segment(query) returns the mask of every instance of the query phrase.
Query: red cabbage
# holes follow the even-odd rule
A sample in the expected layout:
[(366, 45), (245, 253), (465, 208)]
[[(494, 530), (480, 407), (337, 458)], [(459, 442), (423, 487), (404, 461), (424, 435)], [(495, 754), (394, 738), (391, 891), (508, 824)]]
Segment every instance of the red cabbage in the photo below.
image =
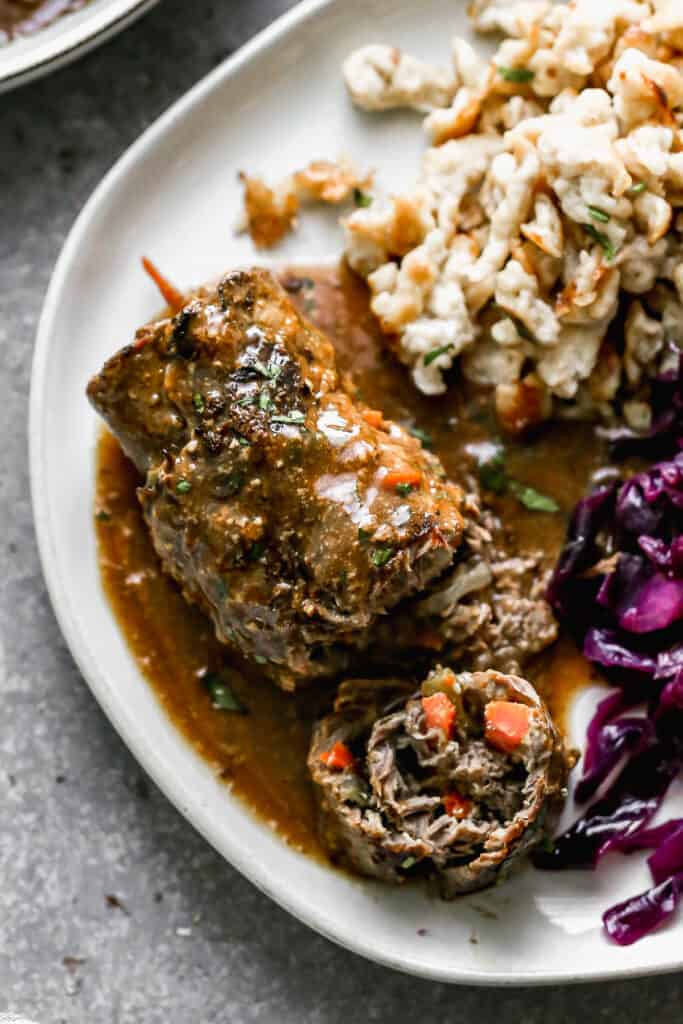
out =
[[(583, 777), (575, 790), (578, 803), (593, 799), (621, 763), (616, 779), (569, 829), (555, 840), (553, 848), (536, 854), (535, 861), (540, 868), (593, 867), (606, 852), (653, 849), (649, 862), (656, 887), (609, 910), (604, 917), (606, 931), (617, 943), (629, 944), (650, 931), (674, 912), (683, 889), (683, 819), (654, 828), (647, 827), (683, 765), (683, 538), (683, 352), (675, 368), (652, 383), (653, 425), (645, 435), (624, 429), (607, 434), (615, 456), (659, 457), (660, 461), (626, 479), (599, 487), (577, 505), (547, 596), (562, 624), (571, 630), (586, 655), (618, 689), (601, 702), (588, 729)], [(646, 717), (624, 716), (624, 712), (640, 702), (647, 706)]]
[(666, 835), (662, 836), (661, 840), (655, 848), (654, 852), (648, 859), (648, 864), (655, 884), (659, 884), (674, 874), (683, 871), (683, 822), (679, 822), (676, 827), (670, 822)]
[(669, 839), (671, 835), (683, 829), (683, 819), (673, 819), (658, 826), (640, 830), (614, 844), (613, 849), (617, 849), (621, 852), (628, 853), (650, 849), (656, 850), (661, 844)]
[(654, 414), (652, 426), (647, 432), (641, 433), (624, 426), (613, 430), (600, 430), (599, 433), (610, 442), (611, 453), (614, 458), (621, 459), (633, 456), (655, 459), (668, 457), (676, 451), (683, 432), (681, 425), (683, 421), (683, 354), (672, 344), (670, 349), (674, 364), (672, 369), (662, 374), (651, 384), (651, 404)]
[(650, 719), (643, 717), (625, 717), (615, 721), (607, 722), (600, 730), (594, 742), (591, 770), (584, 765), (584, 775), (577, 785), (575, 792), (575, 798), (578, 803), (584, 803), (593, 797), (612, 771), (626, 754), (640, 749), (653, 743), (655, 738), (655, 729)]
[(647, 653), (638, 652), (620, 642), (620, 635), (614, 630), (592, 628), (587, 633), (584, 641), (583, 652), (586, 658), (595, 663), (608, 668), (614, 668), (643, 673), (653, 677), (656, 673), (658, 666), (658, 660)]
[(609, 937), (622, 946), (631, 945), (665, 922), (675, 911), (683, 891), (683, 873), (678, 873), (651, 889), (609, 909), (603, 916), (604, 927)]

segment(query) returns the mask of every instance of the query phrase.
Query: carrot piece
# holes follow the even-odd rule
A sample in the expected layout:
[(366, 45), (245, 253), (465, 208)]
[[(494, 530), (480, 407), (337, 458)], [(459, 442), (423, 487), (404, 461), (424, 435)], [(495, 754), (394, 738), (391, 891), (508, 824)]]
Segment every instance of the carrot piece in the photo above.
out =
[(423, 697), (421, 701), (428, 729), (440, 729), (446, 737), (450, 738), (456, 715), (456, 708), (446, 694), (438, 692), (430, 696)]
[(494, 747), (505, 753), (511, 753), (516, 750), (524, 739), (530, 727), (531, 709), (523, 704), (506, 701), (492, 701), (486, 705), (484, 714), (485, 720), (485, 739)]
[(354, 765), (354, 758), (348, 747), (342, 742), (338, 741), (327, 751), (323, 752), (320, 756), (321, 761), (329, 768), (335, 770), (344, 770)]
[(415, 488), (419, 487), (422, 480), (422, 476), (417, 470), (405, 469), (407, 470), (390, 471), (383, 477), (381, 483), (383, 488), (390, 490), (394, 490), (399, 486), (411, 488)]
[(452, 791), (443, 795), (442, 800), (446, 814), (460, 820), (468, 816), (472, 808), (472, 801), (461, 796), (456, 792)]
[(384, 421), (383, 413), (378, 410), (367, 408), (361, 414), (363, 419), (371, 426), (377, 428), (381, 427), (383, 425)]
[(151, 261), (147, 257), (142, 257), (141, 261), (144, 269), (154, 282), (168, 306), (172, 308), (174, 312), (178, 312), (185, 305), (185, 299), (182, 293), (170, 282), (165, 278)]

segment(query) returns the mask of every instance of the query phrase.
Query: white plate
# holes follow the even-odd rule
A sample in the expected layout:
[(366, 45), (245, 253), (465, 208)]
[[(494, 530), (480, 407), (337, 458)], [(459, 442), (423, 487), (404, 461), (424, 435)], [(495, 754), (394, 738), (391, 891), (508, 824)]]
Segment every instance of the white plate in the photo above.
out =
[(0, 93), (32, 80), (69, 63), (81, 55), (115, 35), (156, 4), (159, 0), (90, 0), (81, 10), (58, 17), (53, 23), (29, 36), (18, 38), (4, 46), (0, 46)]
[[(240, 167), (276, 176), (305, 164), (312, 156), (335, 156), (343, 149), (364, 166), (375, 166), (390, 185), (412, 175), (422, 144), (419, 122), (409, 116), (365, 117), (352, 110), (340, 81), (339, 64), (350, 48), (370, 40), (388, 40), (422, 54), (446, 59), (450, 31), (465, 30), (464, 0), (444, 25), (443, 0), (306, 0), (204, 80), (143, 135), (102, 182), (82, 212), (62, 252), (47, 297), (38, 335), (31, 401), (31, 469), (35, 518), (45, 574), (58, 619), (79, 667), (114, 726), (168, 797), (227, 859), (282, 906), (330, 938), (370, 958), (413, 973), (445, 981), (490, 984), (539, 983), (611, 978), (681, 968), (683, 921), (625, 950), (606, 943), (599, 924), (602, 909), (648, 886), (643, 858), (609, 858), (596, 873), (543, 874), (529, 868), (502, 888), (450, 904), (430, 899), (420, 888), (398, 890), (345, 877), (296, 854), (234, 799), (168, 721), (130, 654), (100, 588), (92, 518), (95, 418), (84, 397), (86, 380), (160, 305), (154, 287), (140, 274), (139, 255), (147, 252), (173, 280), (186, 284), (214, 278), (223, 270), (255, 259), (250, 243), (231, 231), (241, 201), (235, 173)], [(333, 216), (305, 216), (300, 233), (288, 241), (282, 258), (309, 262), (338, 256), (340, 240)], [(573, 738), (580, 741), (595, 694), (584, 693), (574, 709)]]

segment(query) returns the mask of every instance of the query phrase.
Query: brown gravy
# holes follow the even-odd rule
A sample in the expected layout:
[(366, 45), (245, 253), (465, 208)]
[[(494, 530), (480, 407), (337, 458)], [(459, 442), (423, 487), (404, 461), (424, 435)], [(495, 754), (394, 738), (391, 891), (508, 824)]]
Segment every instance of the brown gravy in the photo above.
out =
[(10, 39), (19, 36), (31, 35), (50, 24), (63, 14), (76, 10), (84, 6), (87, 0), (0, 0), (0, 38), (4, 32)]
[[(333, 689), (323, 688), (291, 696), (278, 690), (218, 644), (208, 619), (184, 601), (174, 583), (161, 572), (143, 521), (135, 493), (139, 477), (110, 434), (103, 432), (97, 450), (96, 523), (102, 581), (118, 622), (141, 669), (176, 726), (250, 807), (293, 845), (310, 854), (324, 857), (316, 836), (313, 796), (305, 766), (312, 721), (331, 703)], [(483, 398), (465, 403), (451, 394), (435, 400), (416, 393), (406, 372), (386, 352), (369, 311), (366, 287), (343, 268), (299, 271), (288, 274), (296, 303), (334, 340), (342, 372), (349, 372), (362, 399), (392, 418), (428, 433), (449, 474), (457, 479), (462, 471), (464, 445), (489, 438), (495, 430)], [(589, 425), (555, 424), (532, 442), (508, 445), (507, 467), (513, 476), (555, 498), (561, 507), (561, 514), (530, 513), (513, 498), (496, 498), (515, 546), (544, 550), (553, 562), (564, 538), (568, 514), (587, 488), (590, 475), (600, 466), (605, 456)], [(561, 640), (528, 672), (561, 724), (573, 694), (590, 680), (590, 668), (569, 640)], [(229, 670), (232, 689), (249, 710), (245, 715), (215, 711), (199, 678), (207, 668)]]

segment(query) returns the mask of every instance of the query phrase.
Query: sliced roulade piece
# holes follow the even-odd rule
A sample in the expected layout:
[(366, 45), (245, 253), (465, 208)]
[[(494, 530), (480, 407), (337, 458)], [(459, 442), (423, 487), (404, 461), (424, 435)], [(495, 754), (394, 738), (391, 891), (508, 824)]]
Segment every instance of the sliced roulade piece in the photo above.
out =
[(322, 839), (334, 858), (362, 874), (397, 883), (413, 875), (438, 876), (446, 898), (492, 885), (523, 855), (540, 842), (552, 826), (564, 796), (570, 759), (548, 711), (532, 686), (521, 678), (492, 671), (456, 674), (448, 668), (438, 668), (430, 674), (417, 693), (396, 682), (346, 681), (340, 688), (333, 713), (322, 720), (315, 729), (308, 763), (316, 787)]

